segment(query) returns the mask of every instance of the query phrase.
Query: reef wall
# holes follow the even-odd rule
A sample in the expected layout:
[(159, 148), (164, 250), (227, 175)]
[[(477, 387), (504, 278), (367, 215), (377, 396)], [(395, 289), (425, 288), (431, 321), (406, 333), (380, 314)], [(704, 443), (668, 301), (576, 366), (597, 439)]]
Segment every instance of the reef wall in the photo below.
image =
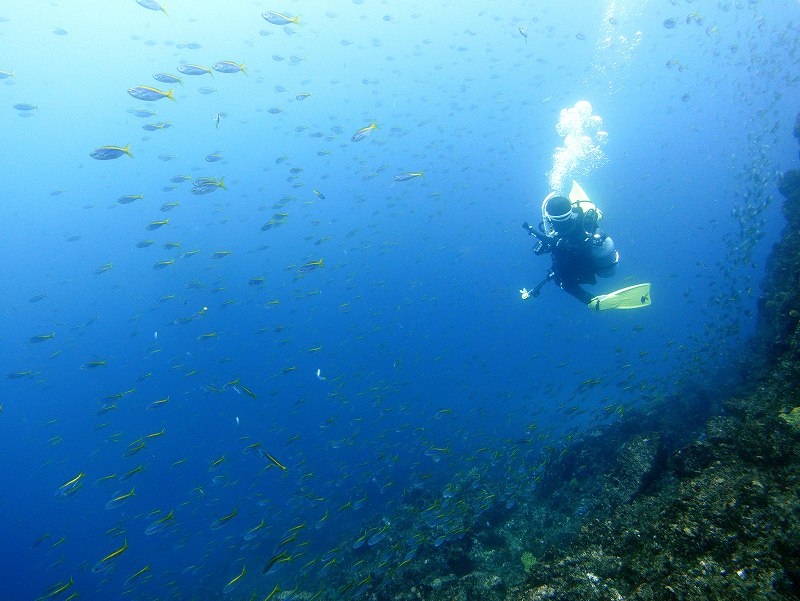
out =
[[(756, 332), (748, 346), (750, 358), (742, 365), (748, 384), (726, 388), (721, 381), (714, 389), (683, 392), (659, 406), (634, 412), (616, 424), (591, 432), (549, 465), (539, 492), (541, 504), (532, 504), (523, 517), (526, 581), (506, 594), (507, 601), (535, 600), (800, 599), (800, 326), (800, 169), (783, 173), (779, 185), (786, 224), (766, 263)], [(793, 132), (800, 143), (800, 114)]]
[[(796, 342), (797, 326), (800, 319), (800, 247), (800, 170), (790, 170), (782, 175), (779, 182), (779, 190), (785, 199), (782, 205), (782, 210), (786, 223), (779, 242), (774, 247), (767, 261), (765, 278), (762, 285), (763, 293), (759, 300), (759, 317), (757, 333), (754, 339), (757, 346), (753, 349), (765, 358), (768, 367), (778, 361), (786, 352), (791, 350), (793, 342)], [(794, 135), (800, 143), (800, 115), (798, 115), (794, 130)], [(796, 353), (790, 357), (796, 359)]]

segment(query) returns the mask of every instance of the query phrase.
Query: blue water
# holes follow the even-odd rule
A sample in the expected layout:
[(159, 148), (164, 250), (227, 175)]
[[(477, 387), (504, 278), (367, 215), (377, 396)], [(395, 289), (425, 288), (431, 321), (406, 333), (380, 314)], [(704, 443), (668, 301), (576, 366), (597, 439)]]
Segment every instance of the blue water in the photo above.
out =
[[(50, 598), (221, 598), (226, 584), (247, 568), (228, 598), (266, 598), (272, 590), (361, 594), (360, 582), (401, 564), (410, 549), (453, 544), (490, 504), (512, 504), (534, 487), (541, 465), (576, 432), (677, 391), (688, 381), (707, 377), (736, 357), (752, 327), (763, 261), (782, 224), (777, 203), (768, 204), (777, 170), (792, 166), (797, 151), (791, 132), (797, 107), (798, 5), (794, 1), (648, 2), (503, 2), (338, 2), (232, 3), (174, 0), (163, 13), (125, 2), (8, 3), (0, 8), (0, 70), (15, 74), (0, 81), (4, 299), (0, 360), (6, 374), (0, 399), (2, 522), (0, 599), (33, 599), (73, 582)], [(517, 291), (543, 279), (550, 260), (535, 255), (520, 222), (536, 222), (562, 136), (555, 130), (561, 113), (586, 100), (608, 134), (596, 162), (578, 158), (565, 183), (576, 177), (605, 214), (603, 225), (621, 252), (618, 274), (591, 289), (599, 294), (644, 281), (652, 282), (652, 306), (637, 311), (592, 313), (552, 285), (524, 302)], [(247, 72), (182, 77), (182, 85), (161, 84), (151, 77), (189, 62), (208, 68), (219, 60), (244, 64)], [(225, 188), (193, 196), (190, 182), (170, 183), (178, 175), (224, 179)], [(137, 101), (125, 91), (139, 84), (174, 91), (175, 100)], [(751, 207), (745, 234), (762, 238), (750, 257), (744, 251), (734, 207)], [(132, 155), (98, 162), (89, 153), (104, 145), (129, 146)], [(274, 26), (260, 16), (270, 9), (300, 18), (300, 25)], [(445, 523), (424, 511), (432, 501), (447, 511)], [(145, 529), (173, 511), (164, 530), (147, 536)], [(262, 576), (265, 564), (285, 551), (289, 559)], [(356, 143), (352, 134), (374, 122), (379, 127)], [(422, 177), (394, 183), (395, 174), (421, 171)], [(165, 121), (173, 127), (148, 133), (141, 126)], [(257, 443), (281, 465), (245, 448)], [(134, 495), (110, 509), (107, 502), (134, 489)], [(323, 266), (303, 273), (299, 267), (322, 258)], [(210, 525), (235, 510), (237, 515), (215, 530)], [(148, 223), (168, 218), (168, 225), (147, 232)], [(364, 533), (375, 543), (351, 549)], [(156, 110), (154, 117), (137, 118), (136, 109)], [(118, 197), (141, 194), (143, 198), (121, 205)], [(262, 232), (276, 212), (282, 224)], [(252, 541), (242, 536), (265, 521)]]

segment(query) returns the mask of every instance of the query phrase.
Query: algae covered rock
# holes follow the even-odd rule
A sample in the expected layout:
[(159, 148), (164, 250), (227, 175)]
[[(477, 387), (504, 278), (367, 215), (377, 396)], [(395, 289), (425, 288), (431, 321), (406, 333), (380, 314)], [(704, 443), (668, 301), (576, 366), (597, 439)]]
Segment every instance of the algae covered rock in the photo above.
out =
[(714, 443), (731, 443), (735, 442), (738, 434), (738, 424), (736, 420), (729, 416), (718, 416), (709, 420), (706, 425), (706, 432), (709, 442)]
[(670, 459), (670, 463), (674, 471), (680, 476), (691, 476), (700, 474), (713, 460), (714, 457), (711, 445), (704, 441), (695, 441), (674, 453)]
[(800, 432), (800, 406), (794, 408), (788, 413), (783, 413), (778, 416), (783, 420), (790, 426), (794, 429)]
[(613, 499), (617, 502), (631, 502), (651, 481), (656, 472), (661, 455), (661, 436), (655, 432), (635, 435), (622, 447), (617, 457), (617, 463), (610, 475), (609, 481), (610, 487), (603, 490), (609, 499)]
[(524, 552), (521, 557), (521, 561), (523, 565), (525, 571), (528, 572), (531, 568), (537, 561), (535, 556), (530, 552)]

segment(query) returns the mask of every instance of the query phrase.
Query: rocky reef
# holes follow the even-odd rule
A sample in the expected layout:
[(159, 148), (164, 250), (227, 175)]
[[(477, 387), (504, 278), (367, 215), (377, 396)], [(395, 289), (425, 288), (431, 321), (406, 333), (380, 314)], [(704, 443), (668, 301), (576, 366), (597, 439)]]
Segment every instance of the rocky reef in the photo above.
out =
[[(517, 561), (526, 574), (524, 583), (506, 591), (506, 601), (563, 600), (617, 600), (800, 599), (800, 337), (800, 169), (783, 173), (779, 185), (786, 225), (767, 262), (756, 331), (749, 346), (751, 352), (734, 385), (678, 394), (662, 404), (633, 412), (619, 422), (588, 433), (548, 465), (538, 492), (541, 503), (531, 503), (501, 528), (526, 532)], [(800, 114), (793, 134), (800, 140)]]

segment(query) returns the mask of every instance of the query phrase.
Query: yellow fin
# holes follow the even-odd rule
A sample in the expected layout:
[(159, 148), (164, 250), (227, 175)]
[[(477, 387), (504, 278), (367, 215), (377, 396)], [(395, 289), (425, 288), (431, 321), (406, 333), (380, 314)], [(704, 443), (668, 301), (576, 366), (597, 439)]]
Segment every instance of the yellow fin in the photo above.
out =
[(651, 305), (650, 283), (643, 283), (621, 289), (608, 294), (596, 296), (589, 302), (588, 307), (594, 310), (625, 309), (633, 309), (645, 307)]

